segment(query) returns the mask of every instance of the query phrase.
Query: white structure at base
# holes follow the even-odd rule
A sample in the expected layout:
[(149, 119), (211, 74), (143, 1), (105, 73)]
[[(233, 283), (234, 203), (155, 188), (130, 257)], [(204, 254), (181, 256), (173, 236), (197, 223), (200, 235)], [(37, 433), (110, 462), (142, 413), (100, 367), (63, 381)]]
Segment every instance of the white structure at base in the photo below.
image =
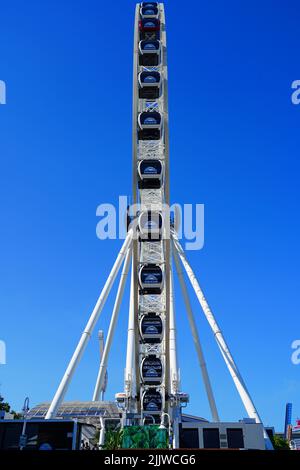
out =
[[(234, 449), (265, 450), (265, 446), (264, 429), (262, 423), (248, 423), (246, 421), (234, 422), (204, 423), (202, 422), (182, 422), (182, 433), (184, 441), (185, 432), (189, 434), (194, 431), (194, 439), (198, 439), (198, 448), (214, 448), (226, 449), (230, 448)], [(213, 434), (214, 440), (219, 445), (216, 447), (210, 447), (210, 434)]]

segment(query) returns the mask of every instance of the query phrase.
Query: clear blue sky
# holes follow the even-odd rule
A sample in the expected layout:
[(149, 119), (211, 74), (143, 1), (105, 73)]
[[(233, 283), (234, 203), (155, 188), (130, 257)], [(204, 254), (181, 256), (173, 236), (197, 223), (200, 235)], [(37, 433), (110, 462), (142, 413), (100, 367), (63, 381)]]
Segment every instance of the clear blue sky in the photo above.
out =
[[(134, 1), (107, 2), (74, 0), (12, 1), (1, 4), (0, 77), (7, 85), (7, 105), (0, 107), (1, 206), (0, 337), (7, 345), (7, 366), (0, 366), (1, 393), (19, 410), (28, 394), (32, 405), (51, 399), (120, 246), (120, 241), (101, 241), (96, 238), (96, 206), (104, 202), (117, 203), (119, 194), (131, 195), (131, 116), (132, 46)], [(190, 259), (222, 328), (265, 423), (282, 430), (285, 402), (294, 403), (294, 418), (300, 415), (300, 367), (291, 363), (291, 341), (300, 338), (299, 317), (299, 238), (299, 148), (300, 106), (291, 105), (291, 82), (300, 78), (299, 43), (299, 2), (272, 0), (203, 2), (191, 0), (187, 10), (184, 2), (166, 2), (170, 86), (171, 194), (173, 202), (205, 203), (205, 245), (203, 250), (189, 253)], [(242, 419), (245, 413), (207, 324), (193, 295), (193, 303), (222, 420)], [(178, 286), (176, 282), (182, 388), (192, 396), (187, 412), (210, 417)], [(128, 299), (126, 294), (109, 363), (108, 399), (123, 388)], [(69, 391), (67, 399), (90, 399), (97, 371), (98, 345), (94, 334)], [(113, 302), (112, 294), (98, 326), (106, 331)]]

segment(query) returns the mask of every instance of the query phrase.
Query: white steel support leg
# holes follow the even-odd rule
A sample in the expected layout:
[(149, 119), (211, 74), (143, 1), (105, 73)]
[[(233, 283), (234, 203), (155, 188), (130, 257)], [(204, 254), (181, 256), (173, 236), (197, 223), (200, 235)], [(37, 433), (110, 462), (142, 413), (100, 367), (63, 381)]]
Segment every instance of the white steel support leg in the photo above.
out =
[[(167, 48), (166, 25), (164, 3), (159, 4), (160, 9), (161, 33), (162, 55), (163, 77), (164, 82), (163, 87), (163, 117), (164, 139), (164, 148), (165, 146), (164, 157), (165, 169), (164, 180), (165, 204), (168, 209), (170, 206), (170, 198), (169, 153), (169, 121), (168, 98), (168, 78), (167, 55)], [(169, 273), (170, 269), (170, 254), (171, 249), (170, 230), (170, 218), (167, 208), (166, 214), (169, 216), (165, 222), (166, 233), (165, 246), (165, 261), (166, 273), (165, 292), (167, 301), (170, 295), (170, 277)], [(166, 303), (166, 311), (165, 324), (166, 328), (165, 335), (165, 341), (166, 351), (169, 351), (169, 328), (170, 306), (168, 300)], [(170, 363), (168, 355), (166, 355), (165, 366), (165, 389), (167, 394), (171, 392), (170, 375)], [(166, 407), (165, 411), (168, 411)]]
[(129, 316), (128, 323), (127, 346), (126, 362), (125, 377), (125, 390), (128, 395), (132, 399), (135, 395), (134, 391), (135, 379), (135, 375), (134, 371), (135, 367), (135, 323), (134, 300), (134, 265), (132, 259), (130, 294)]
[[(137, 177), (137, 154), (138, 150), (137, 139), (137, 123), (139, 99), (138, 94), (138, 61), (139, 51), (138, 47), (139, 41), (139, 29), (140, 9), (140, 5), (136, 3), (135, 15), (134, 40), (133, 63), (133, 94), (132, 123), (132, 189), (133, 205), (138, 204)], [(134, 279), (133, 298), (134, 305), (133, 306), (135, 318), (135, 324), (138, 316), (138, 278), (137, 274), (138, 264), (138, 242), (136, 236), (133, 242), (133, 275)], [(139, 365), (139, 357), (138, 353), (139, 341), (139, 337), (137, 333), (134, 337), (135, 339), (135, 370), (138, 371)], [(136, 372), (135, 381), (135, 388), (136, 394), (139, 394), (140, 388), (139, 374)], [(138, 409), (140, 406), (140, 402), (137, 402)]]
[(104, 446), (105, 442), (105, 420), (101, 415), (100, 420), (100, 428), (99, 439), (98, 443), (100, 448), (100, 451), (103, 446)]
[[(215, 338), (225, 362), (249, 417), (253, 418), (258, 423), (262, 423), (261, 419), (244, 382), (221, 331), (219, 326), (211, 310), (200, 286), (190, 265), (175, 233), (173, 231), (173, 237), (174, 245), (185, 269), (207, 320), (214, 334)], [(272, 450), (273, 446), (265, 429), (264, 430), (264, 434), (266, 447), (268, 450)]]
[(120, 279), (117, 293), (112, 315), (109, 328), (101, 362), (93, 396), (93, 401), (99, 401), (100, 391), (102, 390), (105, 378), (106, 373), (109, 354), (114, 335), (115, 330), (118, 318), (119, 311), (123, 296), (131, 258), (132, 253), (131, 246), (127, 252), (124, 263)]
[[(177, 347), (176, 340), (177, 342), (176, 320), (175, 309), (174, 286), (173, 274), (172, 265), (172, 257), (170, 260), (170, 310), (169, 333), (169, 345), (170, 367), (170, 386), (171, 392), (174, 396), (179, 392), (180, 388), (178, 369), (177, 351)], [(181, 411), (179, 403), (178, 405), (170, 407), (169, 411), (172, 418), (173, 437), (172, 442), (172, 446), (174, 449), (179, 448), (179, 424)], [(172, 249), (170, 249), (170, 254), (172, 253)]]
[(261, 420), (243, 380), (240, 374), (220, 329), (207, 302), (193, 271), (177, 238), (174, 235), (174, 244), (191, 283), (201, 306), (209, 324), (210, 325), (215, 336), (216, 341), (220, 349), (226, 364), (239, 393), (249, 417), (254, 418), (257, 423), (261, 423)]
[(67, 391), (70, 382), (89, 340), (107, 299), (109, 293), (128, 249), (132, 242), (133, 232), (131, 229), (127, 235), (122, 247), (119, 253), (107, 280), (86, 326), (83, 332), (79, 342), (68, 366), (63, 377), (46, 415), (45, 419), (54, 419)]
[[(104, 347), (104, 332), (101, 330), (99, 330), (98, 335), (99, 343), (100, 361), (99, 367), (100, 367), (103, 355)], [(101, 390), (101, 401), (104, 401), (104, 396), (106, 389), (107, 385), (108, 377), (107, 371), (106, 370), (105, 378), (103, 386)]]
[(170, 266), (170, 311), (169, 334), (169, 344), (170, 366), (170, 381), (171, 393), (174, 394), (178, 392), (178, 372), (177, 359), (176, 336), (176, 329), (175, 310), (174, 299), (173, 278), (173, 274)]
[(175, 246), (173, 250), (173, 255), (175, 263), (177, 275), (179, 279), (182, 293), (185, 304), (186, 310), (191, 331), (198, 358), (204, 384), (212, 416), (213, 422), (218, 422), (220, 421), (216, 404), (208, 373), (203, 351), (201, 345), (194, 316), (193, 313), (185, 281)]
[[(169, 345), (170, 367), (170, 386), (171, 394), (175, 395), (179, 392), (180, 388), (177, 357), (176, 332), (175, 302), (174, 296), (174, 292), (173, 275), (171, 263), (170, 264), (170, 311), (169, 334)], [(179, 424), (181, 411), (179, 403), (178, 405), (169, 408), (169, 413), (171, 417), (172, 421), (173, 436), (172, 441), (172, 448), (179, 448)]]

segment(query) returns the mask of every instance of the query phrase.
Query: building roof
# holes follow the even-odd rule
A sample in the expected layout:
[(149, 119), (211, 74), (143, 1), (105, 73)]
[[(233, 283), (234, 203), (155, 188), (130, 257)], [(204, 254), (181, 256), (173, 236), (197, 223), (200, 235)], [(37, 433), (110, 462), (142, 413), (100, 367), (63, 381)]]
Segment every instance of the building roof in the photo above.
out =
[[(59, 407), (56, 419), (62, 419), (81, 418), (90, 422), (99, 421), (99, 416), (104, 416), (114, 418), (120, 418), (120, 412), (115, 402), (107, 401), (84, 401), (86, 402), (78, 401), (71, 401), (69, 402), (65, 402)], [(28, 419), (44, 419), (50, 406), (50, 402), (45, 402), (40, 404), (39, 404), (30, 410), (27, 416)]]
[[(121, 416), (119, 409), (114, 401), (72, 401), (68, 402), (65, 402), (59, 407), (56, 419), (70, 419), (78, 418), (90, 423), (99, 422), (99, 417), (104, 416), (108, 418), (120, 418)], [(44, 419), (50, 406), (50, 402), (45, 402), (35, 406), (35, 407), (30, 410), (27, 416), (28, 419)], [(196, 416), (186, 414), (182, 414), (182, 422), (208, 422), (206, 419)]]

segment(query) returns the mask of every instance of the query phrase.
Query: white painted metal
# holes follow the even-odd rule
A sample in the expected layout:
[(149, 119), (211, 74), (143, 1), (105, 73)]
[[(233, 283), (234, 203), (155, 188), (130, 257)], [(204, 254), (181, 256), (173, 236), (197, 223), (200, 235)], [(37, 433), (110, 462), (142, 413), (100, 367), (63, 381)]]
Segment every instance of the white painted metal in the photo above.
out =
[(179, 406), (173, 408), (172, 411), (172, 418), (173, 424), (172, 428), (173, 434), (173, 440), (172, 445), (173, 449), (178, 449), (180, 446), (179, 423), (180, 425), (181, 419), (181, 410)]
[[(142, 382), (139, 371), (142, 359), (153, 353), (160, 358), (164, 372), (161, 385), (155, 386), (162, 397), (163, 406), (161, 411), (162, 425), (165, 414), (169, 417), (169, 428), (173, 422), (173, 447), (179, 448), (179, 439), (178, 426), (181, 414), (180, 409), (184, 400), (180, 400), (180, 383), (176, 351), (176, 329), (174, 299), (174, 290), (171, 265), (171, 252), (169, 230), (169, 214), (164, 213), (164, 241), (150, 242), (139, 242), (133, 229), (129, 231), (109, 276), (63, 377), (45, 419), (55, 418), (59, 407), (63, 400), (71, 380), (102, 310), (122, 262), (125, 259), (108, 333), (107, 341), (103, 353), (93, 397), (94, 402), (99, 399), (99, 393), (103, 390), (109, 352), (113, 339), (132, 253), (132, 266), (125, 377), (125, 412), (141, 412), (141, 421), (145, 414), (141, 406), (143, 395), (150, 387)], [(164, 6), (160, 2), (159, 13), (161, 21), (160, 42), (162, 63), (154, 67), (139, 66), (138, 58), (139, 52), (139, 14), (140, 4), (136, 5), (134, 39), (133, 83), (132, 170), (132, 184), (133, 204), (141, 203), (143, 210), (163, 210), (163, 206), (170, 207), (169, 166), (168, 94), (168, 82), (166, 32)], [(185, 269), (206, 317), (213, 331), (218, 345), (249, 416), (255, 419), (256, 423), (262, 423), (230, 352), (220, 329), (214, 317), (176, 235), (174, 231), (173, 238), (175, 264), (181, 287), (192, 333), (214, 422), (220, 421), (202, 350), (179, 258)], [(163, 268), (165, 282), (160, 295), (143, 295), (138, 286), (138, 270), (143, 263), (158, 264)], [(138, 163), (144, 159), (160, 159), (163, 163), (162, 186), (158, 189), (138, 189), (137, 180)], [(157, 111), (161, 113), (162, 125), (161, 139), (157, 141), (138, 141), (137, 130), (139, 113)], [(160, 72), (162, 83), (162, 95), (156, 100), (139, 99), (138, 90), (138, 73), (147, 70)], [(161, 317), (163, 325), (163, 340), (154, 344), (140, 341), (139, 321), (146, 312), (154, 312)], [(104, 443), (105, 431), (105, 419), (100, 417), (101, 427), (99, 442)], [(140, 400), (135, 400), (138, 395)]]
[(156, 140), (158, 141), (140, 141), (138, 147), (137, 152), (137, 156), (138, 160), (145, 159), (156, 159), (165, 160), (165, 148), (164, 143), (160, 140)]
[(141, 311), (148, 312), (153, 312), (159, 313), (163, 316), (165, 313), (165, 299), (163, 295), (146, 295), (148, 296), (143, 296), (140, 301), (140, 307)]
[[(175, 249), (178, 254), (185, 269), (207, 320), (214, 334), (215, 339), (223, 357), (235, 385), (249, 417), (254, 419), (256, 423), (263, 423), (254, 404), (249, 392), (233, 358), (219, 326), (210, 308), (202, 290), (190, 265), (187, 260), (185, 253), (179, 242), (178, 238), (174, 230), (172, 233), (172, 237)], [(273, 445), (264, 427), (264, 436), (266, 448), (268, 450), (273, 450)]]
[(98, 333), (99, 346), (100, 354), (100, 362), (101, 360), (103, 355), (104, 345), (104, 332), (103, 330), (99, 330)]
[(141, 242), (140, 259), (141, 263), (146, 263), (159, 264), (163, 263), (164, 259), (163, 248), (163, 243), (162, 241), (158, 242), (150, 242), (146, 241), (142, 243)]
[(142, 210), (144, 210), (161, 211), (163, 202), (163, 190), (161, 189), (144, 189), (140, 191), (140, 196), (141, 206)]
[[(133, 204), (136, 206), (138, 202), (137, 183), (137, 160), (138, 156), (137, 135), (137, 127), (138, 105), (139, 100), (138, 97), (138, 56), (139, 50), (138, 45), (139, 41), (139, 4), (137, 4), (135, 10), (134, 33), (133, 68), (133, 86), (132, 123), (132, 186)], [(134, 321), (134, 327), (135, 331), (138, 331), (138, 279), (137, 273), (138, 259), (139, 254), (137, 237), (135, 236), (133, 243), (133, 299)], [(140, 390), (139, 373), (138, 375), (139, 363), (139, 357), (138, 353), (139, 343), (139, 339), (138, 334), (135, 334), (135, 367), (134, 365), (135, 386), (136, 394), (138, 394)], [(140, 405), (140, 402), (137, 402), (137, 409)]]
[(170, 383), (171, 393), (175, 395), (179, 391), (178, 374), (177, 356), (176, 335), (176, 331), (175, 308), (175, 304), (173, 284), (173, 274), (170, 268), (170, 310), (169, 333), (169, 346), (170, 368)]
[[(165, 150), (165, 170), (164, 185), (165, 193), (164, 200), (166, 207), (170, 207), (170, 197), (169, 174), (169, 128), (168, 105), (168, 79), (167, 56), (166, 24), (164, 5), (159, 3), (160, 8), (161, 28), (162, 58), (163, 82), (163, 89), (164, 111), (163, 116), (164, 120), (163, 125), (164, 142)], [(164, 223), (165, 233), (165, 273), (166, 279), (165, 288), (166, 304), (165, 327), (165, 336), (164, 340), (165, 344), (165, 349), (167, 352), (165, 359), (165, 391), (168, 395), (170, 392), (170, 358), (168, 353), (169, 351), (169, 331), (170, 309), (170, 248), (169, 225), (170, 222), (168, 213), (166, 214)], [(168, 411), (168, 407), (165, 407), (165, 411)]]
[(126, 364), (125, 375), (125, 392), (127, 397), (131, 399), (135, 396), (135, 323), (134, 300), (134, 278), (133, 273), (134, 267), (132, 259), (131, 277), (130, 294), (129, 316), (128, 323), (127, 346)]
[(131, 246), (127, 252), (124, 263), (122, 271), (120, 278), (119, 285), (114, 306), (106, 341), (98, 375), (95, 388), (93, 397), (93, 401), (99, 401), (100, 392), (103, 387), (107, 366), (109, 354), (114, 335), (115, 330), (118, 318), (118, 316), (123, 296), (129, 268), (132, 253)]
[[(98, 333), (99, 346), (100, 358), (100, 362), (99, 367), (100, 367), (103, 355), (104, 347), (104, 332), (103, 330), (99, 330)], [(100, 391), (101, 395), (101, 401), (105, 400), (104, 399), (104, 395), (107, 387), (108, 376), (107, 371), (106, 369), (105, 379), (104, 380), (103, 386)]]
[(110, 273), (96, 304), (88, 322), (83, 332), (79, 342), (68, 366), (58, 388), (47, 413), (45, 419), (51, 419), (55, 418), (59, 407), (61, 404), (67, 391), (69, 384), (85, 349), (104, 306), (107, 298), (127, 251), (132, 242), (133, 233), (131, 229), (127, 235), (125, 240)]
[(138, 51), (139, 53), (138, 44), (139, 32), (138, 28), (139, 20), (139, 4), (137, 4), (135, 11), (134, 34), (133, 66), (133, 92), (132, 115), (132, 186), (133, 204), (137, 204), (137, 126), (138, 104)]
[[(172, 396), (175, 397), (180, 390), (180, 381), (178, 368), (177, 351), (177, 338), (176, 321), (175, 308), (174, 287), (174, 283), (172, 265), (172, 260), (171, 258), (170, 273), (170, 307), (169, 338), (169, 346), (170, 368), (170, 388)], [(174, 449), (179, 448), (179, 424), (181, 420), (181, 410), (180, 405), (176, 400), (169, 409), (172, 425), (172, 446)]]
[(101, 415), (100, 418), (100, 428), (99, 439), (98, 443), (100, 448), (104, 445), (105, 441), (105, 420)]
[(174, 262), (175, 260), (176, 271), (180, 284), (183, 297), (185, 304), (187, 314), (189, 323), (191, 330), (194, 343), (197, 354), (200, 367), (205, 388), (211, 412), (213, 421), (218, 422), (220, 421), (216, 404), (205, 360), (199, 336), (190, 301), (185, 281), (176, 250), (174, 246), (173, 252)]
[[(133, 148), (133, 204), (141, 203), (141, 210), (161, 210), (164, 203), (169, 201), (168, 167), (165, 163), (168, 158), (168, 118), (166, 114), (167, 106), (167, 89), (166, 41), (164, 8), (163, 4), (159, 4), (159, 13), (161, 20), (161, 41), (160, 46), (161, 62), (158, 66), (152, 67), (139, 66), (139, 35), (138, 24), (140, 18), (138, 4), (135, 15), (134, 52), (133, 77), (133, 124), (132, 128)], [(170, 393), (169, 350), (169, 252), (170, 240), (165, 240), (154, 243), (133, 241), (133, 271), (134, 275), (133, 284), (134, 288), (132, 293), (134, 308), (135, 362), (134, 372), (136, 379), (136, 396), (141, 397), (136, 406), (141, 404), (145, 386), (140, 378), (139, 368), (144, 355), (155, 348), (162, 362), (165, 372), (162, 385), (158, 387), (163, 397), (167, 396), (166, 392)], [(154, 264), (160, 264), (167, 278), (160, 295), (152, 295), (139, 292), (138, 277), (140, 266), (145, 263)], [(159, 159), (164, 162), (163, 167), (162, 187), (158, 189), (138, 189), (137, 182), (138, 164), (141, 159)], [(149, 345), (141, 342), (138, 324), (144, 312), (155, 312), (161, 316), (164, 326), (164, 336), (160, 346)], [(161, 113), (163, 126), (160, 140), (148, 141), (138, 140), (137, 131), (139, 113), (157, 111)], [(155, 100), (139, 99), (138, 88), (139, 90), (138, 80), (139, 72), (147, 71), (160, 71), (162, 83), (162, 95)], [(125, 377), (125, 391), (128, 384), (128, 370), (126, 366)], [(130, 341), (127, 348), (132, 348)], [(169, 410), (167, 405), (163, 411)]]

